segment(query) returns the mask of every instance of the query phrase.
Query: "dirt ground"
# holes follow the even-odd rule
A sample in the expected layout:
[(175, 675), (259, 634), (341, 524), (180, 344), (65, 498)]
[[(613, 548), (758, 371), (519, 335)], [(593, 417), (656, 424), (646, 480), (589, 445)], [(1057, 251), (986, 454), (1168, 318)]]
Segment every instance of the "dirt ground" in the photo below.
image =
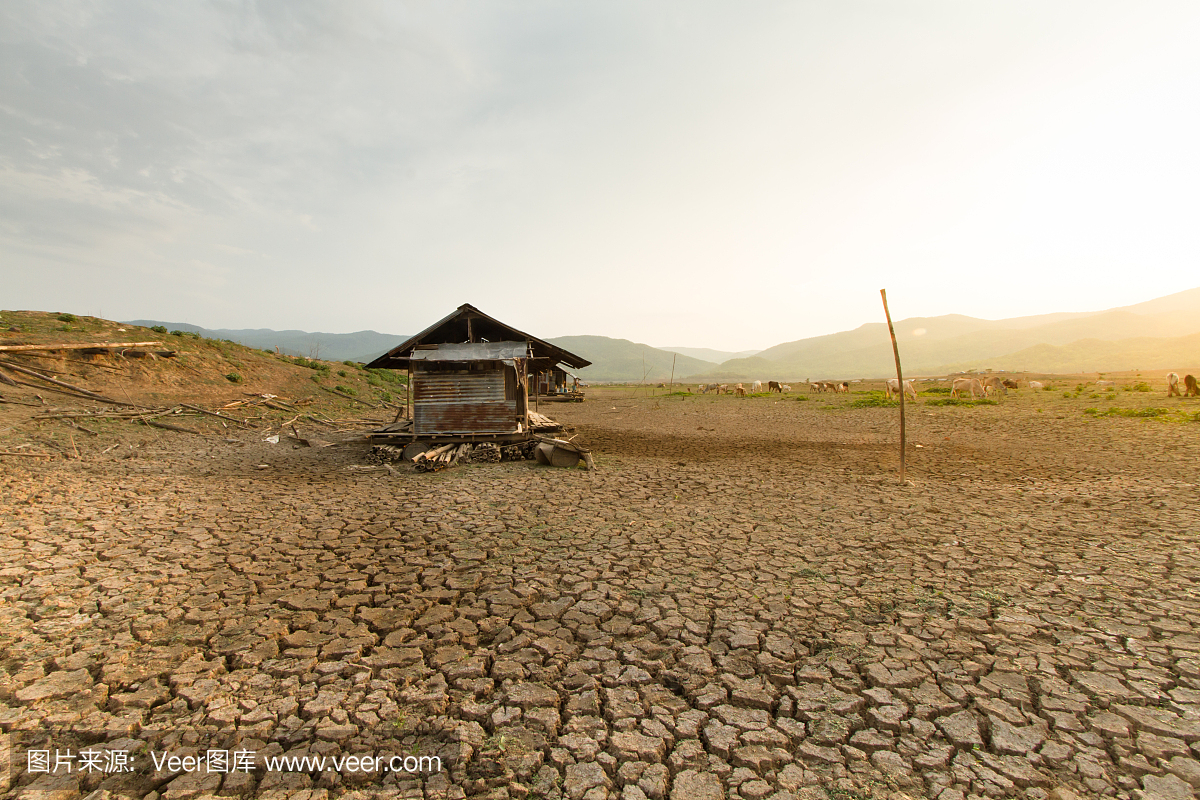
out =
[[(271, 429), (223, 430), (202, 437), (157, 430), (104, 454), (99, 441), (76, 458), (0, 460), (0, 727), (11, 739), (7, 797), (335, 797), (747, 798), (1190, 797), (1200, 786), (1200, 490), (1200, 401), (1165, 399), (1165, 391), (1096, 393), (1072, 380), (1049, 392), (1014, 391), (995, 405), (936, 405), (944, 396), (926, 395), (908, 407), (908, 485), (897, 481), (897, 410), (869, 405), (870, 395), (682, 396), (628, 388), (591, 389), (586, 403), (541, 405), (596, 454), (597, 471), (559, 470), (526, 462), (468, 465), (429, 475), (371, 464), (365, 443), (316, 448), (264, 441)], [(252, 753), (244, 769), (155, 768), (154, 755), (201, 756), (213, 751)], [(33, 770), (29, 749), (73, 754), (75, 769)], [(355, 765), (266, 764), (280, 756), (356, 757)], [(10, 438), (25, 432), (24, 406), (0, 411)], [(433, 754), (444, 758), (442, 772), (403, 767)], [(83, 770), (82, 752), (105, 752), (104, 769)]]

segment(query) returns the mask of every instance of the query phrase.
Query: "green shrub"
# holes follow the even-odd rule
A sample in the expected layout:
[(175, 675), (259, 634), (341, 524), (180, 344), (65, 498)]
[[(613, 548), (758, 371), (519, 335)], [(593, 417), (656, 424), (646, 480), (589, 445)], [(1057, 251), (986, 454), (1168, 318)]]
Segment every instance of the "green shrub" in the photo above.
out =
[(403, 385), (406, 383), (406, 379), (400, 376), (396, 371), (388, 369), (365, 369), (369, 376), (373, 376), (386, 383), (393, 383)]
[(951, 393), (952, 389), (949, 387), (933, 387), (929, 388), (923, 389), (919, 392), (919, 395), (947, 395)]
[(171, 335), (192, 338), (197, 339), (201, 338), (199, 333), (190, 331), (178, 330), (174, 330), (170, 332)]
[(314, 360), (310, 360), (300, 356), (290, 357), (291, 364), (327, 373), (331, 371), (331, 367), (329, 364)]
[(393, 396), (389, 391), (383, 390), (378, 393), (379, 398), (385, 402), (392, 402)]
[(341, 362), (346, 366), (354, 368), (360, 368), (361, 366), (359, 363), (348, 360)]
[(1148, 383), (1144, 382), (1139, 382), (1128, 388), (1129, 391), (1142, 392), (1152, 392), (1152, 387)]
[(337, 374), (338, 376), (343, 378), (348, 377), (348, 373), (344, 370), (338, 370)]
[(167, 334), (168, 330), (166, 326), (160, 325), (154, 325), (156, 326), (151, 326), (150, 330), (157, 333), (163, 334)]
[(334, 387), (334, 390), (350, 396), (357, 396), (357, 391), (353, 387), (349, 387), (339, 384)]
[(61, 313), (57, 315), (56, 319), (62, 322), (67, 323), (72, 323), (77, 321), (77, 316), (71, 313)]
[(236, 384), (242, 382), (243, 378), (239, 373), (235, 372), (231, 372), (225, 376), (229, 381)]
[(808, 401), (811, 399), (806, 395), (799, 395), (794, 398), (797, 401)]

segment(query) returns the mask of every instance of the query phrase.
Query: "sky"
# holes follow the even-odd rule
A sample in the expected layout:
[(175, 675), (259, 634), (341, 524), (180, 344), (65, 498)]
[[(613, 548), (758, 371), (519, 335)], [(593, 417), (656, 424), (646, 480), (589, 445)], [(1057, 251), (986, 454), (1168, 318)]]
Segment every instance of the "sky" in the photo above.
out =
[(990, 319), (1121, 306), (1200, 286), (1200, 102), (1200, 4), (1193, 2), (960, 2), (496, 2), (348, 3), (301, 0), (190, 3), (17, 0), (0, 5), (0, 308), (65, 311), (122, 320), (146, 318), (222, 327), (416, 333), (465, 302), (538, 337), (596, 334), (666, 346), (746, 350), (883, 321), (879, 289), (886, 288), (894, 319), (955, 313)]

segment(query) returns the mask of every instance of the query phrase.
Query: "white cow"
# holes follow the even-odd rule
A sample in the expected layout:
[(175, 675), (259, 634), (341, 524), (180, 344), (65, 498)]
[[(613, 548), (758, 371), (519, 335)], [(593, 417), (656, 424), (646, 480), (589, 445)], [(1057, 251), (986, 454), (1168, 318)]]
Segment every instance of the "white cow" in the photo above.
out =
[(762, 383), (760, 380), (756, 380), (752, 383), (751, 392), (756, 393), (760, 393), (762, 390)]
[(972, 399), (984, 395), (984, 390), (982, 385), (978, 379), (955, 379), (952, 385), (951, 397), (957, 397), (966, 392), (970, 392)]
[[(899, 379), (892, 378), (887, 380), (885, 384), (885, 398), (890, 399), (895, 395), (899, 395), (900, 391)], [(917, 394), (911, 380), (904, 380), (904, 389), (905, 395), (911, 397), (915, 402), (917, 399)]]
[(1115, 382), (1110, 380), (1099, 380), (1095, 384), (1097, 389), (1115, 388)]
[(1044, 387), (1044, 383), (1037, 381), (1029, 381), (1028, 385), (1031, 390), (1042, 390)]
[(792, 387), (787, 384), (782, 384), (781, 389), (782, 393), (789, 393), (792, 391)]
[(1002, 379), (997, 376), (987, 376), (981, 381), (985, 391), (985, 394), (989, 394), (994, 391), (1004, 395), (1007, 393), (1007, 389), (1003, 384)]
[(1182, 396), (1179, 388), (1180, 376), (1174, 372), (1169, 372), (1166, 377), (1168, 385), (1168, 397), (1175, 396)]

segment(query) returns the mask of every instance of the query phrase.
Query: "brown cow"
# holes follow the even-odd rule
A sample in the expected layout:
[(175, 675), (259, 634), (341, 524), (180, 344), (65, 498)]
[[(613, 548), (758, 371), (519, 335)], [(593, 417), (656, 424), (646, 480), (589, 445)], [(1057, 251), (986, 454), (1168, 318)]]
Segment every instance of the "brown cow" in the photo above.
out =
[(780, 382), (775, 381), (771, 380), (772, 381), (768, 381), (768, 392), (773, 392), (777, 391), (782, 393), (782, 386)]
[(1015, 389), (1019, 388), (1019, 385), (1017, 381), (1012, 379), (1004, 379), (1003, 384), (1006, 388)]
[(738, 383), (735, 388), (736, 396), (741, 397), (746, 397), (746, 391), (742, 383)]
[(1192, 375), (1190, 374), (1184, 377), (1185, 387), (1185, 396), (1195, 396), (1200, 397), (1200, 387), (1197, 383), (1197, 379)]

